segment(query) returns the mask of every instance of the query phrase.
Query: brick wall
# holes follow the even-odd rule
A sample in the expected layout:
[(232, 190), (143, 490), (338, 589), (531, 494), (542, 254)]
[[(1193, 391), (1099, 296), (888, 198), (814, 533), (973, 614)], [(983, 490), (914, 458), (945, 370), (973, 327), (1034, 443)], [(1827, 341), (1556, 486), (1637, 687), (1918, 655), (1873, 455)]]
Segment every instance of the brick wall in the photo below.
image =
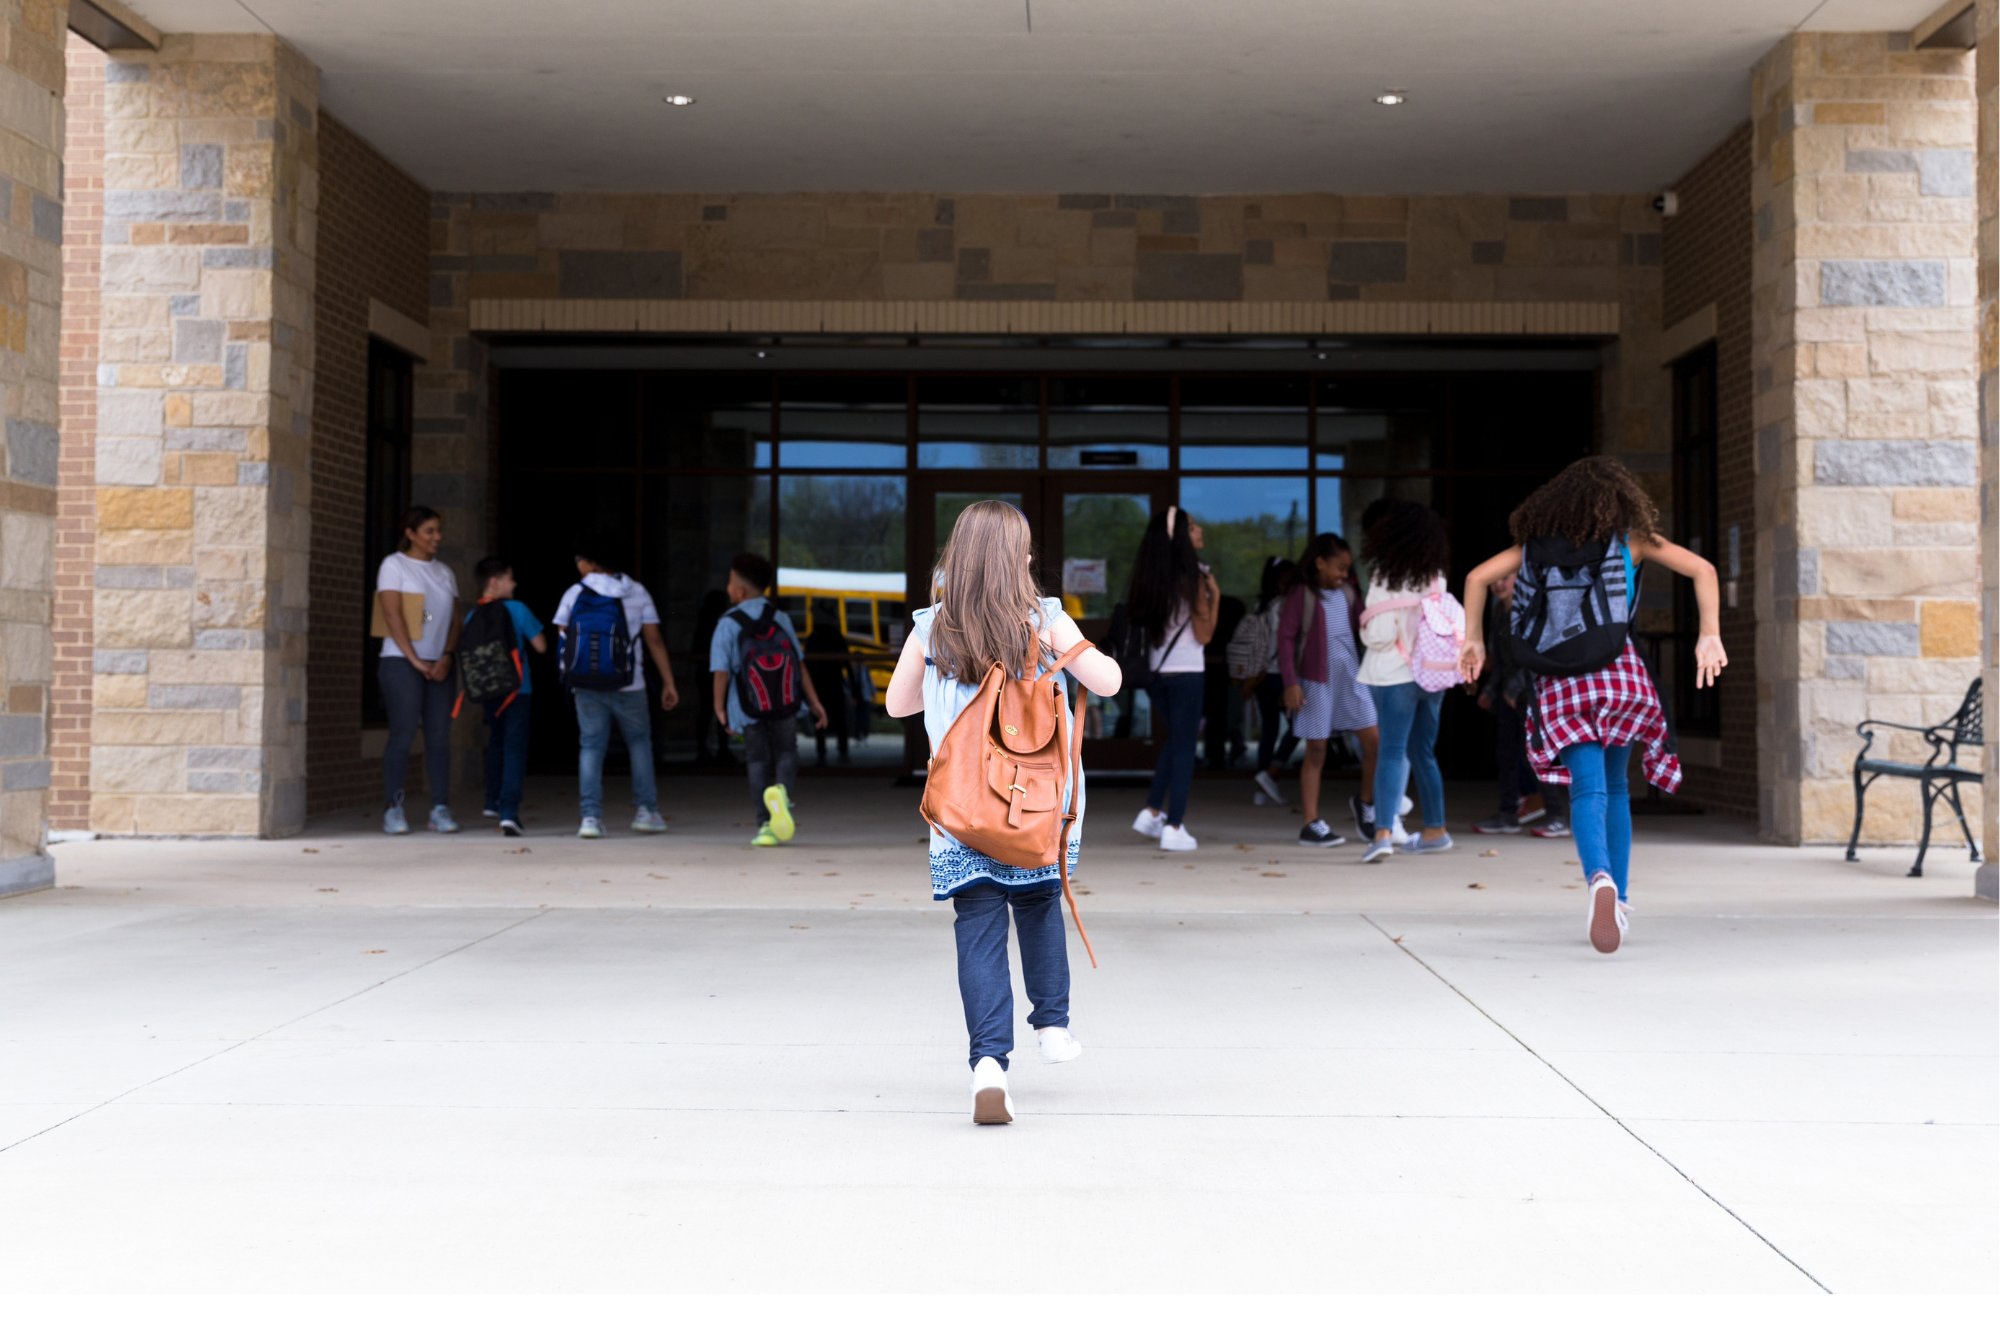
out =
[(1711, 808), (1751, 818), (1757, 817), (1756, 695), (1755, 626), (1751, 591), (1756, 586), (1751, 319), (1753, 212), (1751, 201), (1752, 128), (1747, 120), (1672, 187), (1679, 197), (1679, 214), (1663, 222), (1662, 324), (1670, 328), (1713, 304), (1716, 309), (1718, 440), (1718, 550), (1710, 552), (1724, 581), (1728, 578), (1726, 535), (1731, 526), (1740, 527), (1741, 572), (1738, 606), (1721, 610), (1721, 628), (1730, 663), (1721, 680), (1721, 768), (1688, 766), (1683, 794)]
[(92, 684), (97, 388), (102, 297), (100, 280), (105, 138), (105, 55), (72, 33), (67, 50), (63, 289), (59, 381), (60, 451), (53, 621), (54, 669), (50, 719), (53, 772), (48, 818), (52, 829), (88, 829)]
[(379, 760), (363, 759), (360, 708), (364, 604), (374, 572), (363, 568), (370, 298), (423, 323), (429, 307), (429, 194), (423, 187), (332, 116), (322, 114), (320, 148), (321, 194), (315, 325), (318, 361), (313, 419), (315, 509), (311, 564), (310, 641), (308, 664), (308, 814), (317, 814), (370, 803), (379, 789)]

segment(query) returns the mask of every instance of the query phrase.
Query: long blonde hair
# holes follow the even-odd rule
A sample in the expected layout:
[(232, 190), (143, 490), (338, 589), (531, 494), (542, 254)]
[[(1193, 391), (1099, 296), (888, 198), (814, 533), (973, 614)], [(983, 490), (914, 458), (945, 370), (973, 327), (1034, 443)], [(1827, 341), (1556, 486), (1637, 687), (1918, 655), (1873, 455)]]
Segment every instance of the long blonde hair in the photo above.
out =
[(1024, 515), (1014, 505), (990, 499), (972, 504), (959, 515), (931, 578), (934, 610), (928, 642), (928, 653), (942, 675), (966, 682), (980, 680), (996, 662), (1012, 673), (1026, 666), (1035, 648), (1040, 597), (1029, 569), (1033, 535)]

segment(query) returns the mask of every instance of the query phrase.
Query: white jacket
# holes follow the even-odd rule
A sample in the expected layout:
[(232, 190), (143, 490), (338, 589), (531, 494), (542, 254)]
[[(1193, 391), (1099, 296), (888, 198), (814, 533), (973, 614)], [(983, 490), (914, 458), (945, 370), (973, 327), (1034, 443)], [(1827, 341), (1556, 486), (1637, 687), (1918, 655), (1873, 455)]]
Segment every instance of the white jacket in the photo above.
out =
[[(1364, 621), (1361, 628), (1361, 638), (1366, 651), (1356, 678), (1360, 684), (1386, 686), (1414, 682), (1414, 676), (1408, 658), (1414, 647), (1416, 607), (1385, 612)], [(1363, 611), (1383, 601), (1421, 595), (1426, 587), (1392, 588), (1377, 580), (1370, 584)]]

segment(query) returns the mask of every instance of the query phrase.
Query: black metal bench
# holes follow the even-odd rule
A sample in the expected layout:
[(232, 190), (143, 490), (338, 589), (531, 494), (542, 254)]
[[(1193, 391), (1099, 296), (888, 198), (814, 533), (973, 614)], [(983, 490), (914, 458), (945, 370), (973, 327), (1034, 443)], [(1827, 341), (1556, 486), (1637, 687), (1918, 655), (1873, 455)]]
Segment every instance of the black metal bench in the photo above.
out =
[[(1974, 678), (1957, 712), (1944, 723), (1923, 727), (1865, 719), (1856, 730), (1866, 741), (1855, 761), (1853, 773), (1857, 814), (1845, 859), (1856, 862), (1866, 791), (1879, 776), (1911, 778), (1921, 784), (1924, 816), (1922, 838), (1909, 877), (1920, 877), (1932, 830), (1933, 803), (1942, 796), (1948, 800), (1964, 832), (1973, 863), (1981, 858), (1958, 793), (1959, 783), (1982, 783), (1982, 771), (1960, 765), (1958, 752), (1962, 746), (1983, 747), (1982, 679)], [(1918, 733), (1932, 749), (1923, 763), (1908, 763), (1868, 757), (1879, 727)]]

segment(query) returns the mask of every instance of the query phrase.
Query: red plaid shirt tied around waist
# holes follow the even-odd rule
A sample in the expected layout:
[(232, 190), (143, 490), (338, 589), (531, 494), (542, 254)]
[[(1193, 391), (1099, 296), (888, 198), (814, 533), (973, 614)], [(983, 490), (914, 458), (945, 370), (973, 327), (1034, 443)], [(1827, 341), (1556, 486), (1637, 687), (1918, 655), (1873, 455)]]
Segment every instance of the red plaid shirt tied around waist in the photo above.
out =
[(1568, 746), (1594, 742), (1608, 747), (1643, 745), (1642, 765), (1649, 784), (1671, 794), (1683, 781), (1678, 757), (1668, 746), (1668, 728), (1651, 676), (1629, 640), (1618, 657), (1605, 668), (1574, 677), (1543, 677), (1537, 687), (1538, 726), (1531, 726), (1529, 759), (1539, 780), (1568, 784), (1571, 776), (1560, 760), (1561, 751)]

